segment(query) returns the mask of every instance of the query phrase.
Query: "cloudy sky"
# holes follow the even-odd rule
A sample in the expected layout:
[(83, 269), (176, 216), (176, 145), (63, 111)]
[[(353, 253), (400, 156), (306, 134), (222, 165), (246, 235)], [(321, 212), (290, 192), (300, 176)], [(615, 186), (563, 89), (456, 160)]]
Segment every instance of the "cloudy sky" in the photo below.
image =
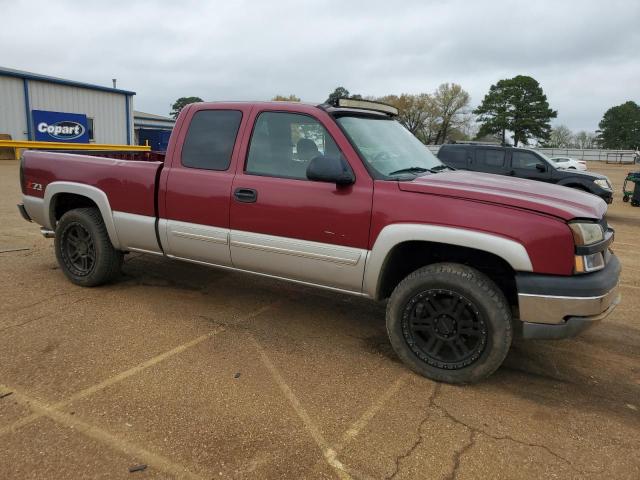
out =
[(353, 93), (367, 95), (430, 92), (443, 82), (458, 82), (471, 94), (473, 107), (479, 103), (493, 82), (519, 74), (531, 75), (541, 83), (552, 107), (559, 112), (555, 124), (564, 124), (575, 130), (595, 130), (606, 108), (631, 99), (640, 103), (640, 1), (636, 0), (437, 1), (320, 0), (132, 1), (0, 0), (2, 24), (0, 31), (0, 65), (107, 86), (115, 76), (120, 88), (136, 91), (135, 109), (166, 115), (176, 97), (196, 95), (208, 100), (266, 100), (277, 94), (296, 94), (306, 101), (323, 101), (336, 86), (343, 85)]

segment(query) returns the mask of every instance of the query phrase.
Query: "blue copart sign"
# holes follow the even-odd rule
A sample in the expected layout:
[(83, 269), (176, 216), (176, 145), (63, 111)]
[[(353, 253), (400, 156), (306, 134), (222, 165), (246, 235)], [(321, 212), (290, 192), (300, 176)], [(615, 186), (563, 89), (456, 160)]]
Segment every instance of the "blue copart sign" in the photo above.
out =
[(40, 141), (87, 143), (89, 142), (88, 124), (86, 115), (82, 114), (35, 110), (32, 110), (32, 114), (35, 136), (35, 140)]

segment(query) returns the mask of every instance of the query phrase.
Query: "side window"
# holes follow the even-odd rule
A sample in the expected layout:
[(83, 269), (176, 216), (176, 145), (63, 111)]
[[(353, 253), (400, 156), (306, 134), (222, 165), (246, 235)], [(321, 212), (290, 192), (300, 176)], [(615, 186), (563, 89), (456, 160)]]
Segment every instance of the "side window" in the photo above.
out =
[(483, 166), (490, 168), (500, 168), (504, 167), (505, 163), (505, 152), (501, 150), (493, 149), (478, 149), (476, 152), (476, 163)]
[(87, 118), (88, 131), (89, 141), (93, 141), (95, 140), (94, 133), (94, 118), (88, 117)]
[(524, 169), (535, 170), (537, 164), (542, 163), (542, 161), (534, 154), (529, 152), (513, 151), (512, 154), (512, 168), (517, 169)]
[(281, 112), (263, 112), (257, 118), (252, 135), (245, 172), (251, 174), (299, 179), (306, 179), (306, 170), (309, 163), (313, 158), (327, 156), (339, 156), (340, 152), (333, 139), (322, 125), (312, 117), (306, 115)]
[(229, 110), (202, 110), (195, 113), (189, 126), (182, 150), (181, 160), (183, 166), (193, 168), (222, 171), (229, 169), (231, 157), (242, 115), (241, 111)]
[(440, 160), (444, 163), (454, 167), (463, 167), (463, 168), (467, 166), (467, 148), (443, 148), (442, 152), (438, 156)]

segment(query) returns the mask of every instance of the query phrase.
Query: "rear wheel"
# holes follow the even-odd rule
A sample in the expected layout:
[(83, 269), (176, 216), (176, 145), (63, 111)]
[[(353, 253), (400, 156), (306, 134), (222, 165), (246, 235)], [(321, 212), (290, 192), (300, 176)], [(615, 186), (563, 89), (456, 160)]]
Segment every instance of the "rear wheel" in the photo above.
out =
[(485, 275), (474, 269), (460, 264), (440, 263), (421, 268), (408, 276), (394, 290), (387, 307), (387, 329), (392, 346), (399, 357), (413, 370), (430, 379), (451, 383), (467, 383), (477, 381), (487, 377), (501, 365), (511, 345), (512, 333), (510, 308), (501, 290)]
[(78, 285), (88, 287), (97, 286), (111, 281), (119, 274), (123, 258), (123, 254), (114, 248), (110, 240), (100, 213), (97, 208), (81, 208), (68, 211), (62, 217), (56, 226), (55, 245), (56, 257), (61, 268), (69, 280)]

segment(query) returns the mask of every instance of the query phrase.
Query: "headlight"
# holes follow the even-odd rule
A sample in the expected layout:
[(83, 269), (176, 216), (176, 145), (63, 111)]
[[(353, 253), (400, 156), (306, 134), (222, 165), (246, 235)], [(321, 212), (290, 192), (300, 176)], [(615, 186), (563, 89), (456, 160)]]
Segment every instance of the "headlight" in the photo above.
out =
[(608, 180), (606, 179), (598, 179), (594, 180), (594, 183), (604, 189), (612, 190), (611, 186)]
[(579, 223), (577, 222), (568, 224), (573, 234), (575, 245), (580, 246), (590, 245), (604, 240), (604, 232), (601, 226), (596, 223)]

